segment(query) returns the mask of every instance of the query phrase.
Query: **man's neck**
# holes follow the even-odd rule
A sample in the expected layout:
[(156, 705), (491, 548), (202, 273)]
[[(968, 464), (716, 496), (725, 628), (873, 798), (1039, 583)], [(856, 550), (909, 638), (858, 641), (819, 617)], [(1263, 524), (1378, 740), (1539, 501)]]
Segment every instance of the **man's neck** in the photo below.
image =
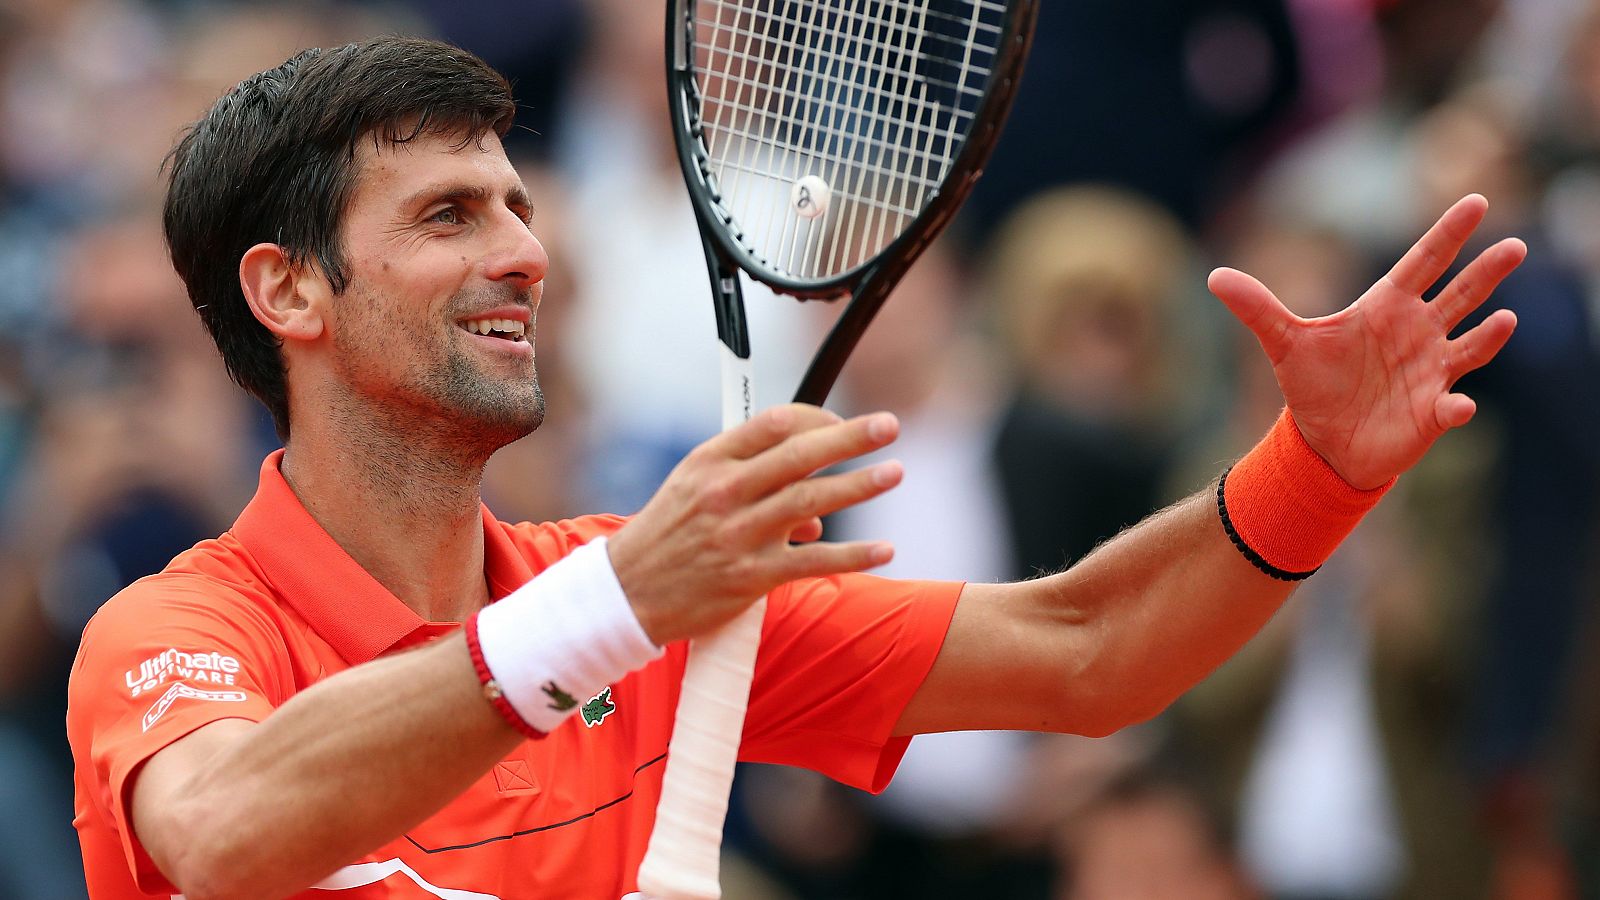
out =
[(484, 542), (480, 506), (480, 484), (484, 459), (441, 452), (423, 435), (399, 439), (377, 431), (357, 435), (339, 434), (330, 429), (295, 427), (280, 466), (286, 481), (314, 520), (362, 567), (393, 594), (427, 621), (460, 621), (489, 602), (484, 573)]

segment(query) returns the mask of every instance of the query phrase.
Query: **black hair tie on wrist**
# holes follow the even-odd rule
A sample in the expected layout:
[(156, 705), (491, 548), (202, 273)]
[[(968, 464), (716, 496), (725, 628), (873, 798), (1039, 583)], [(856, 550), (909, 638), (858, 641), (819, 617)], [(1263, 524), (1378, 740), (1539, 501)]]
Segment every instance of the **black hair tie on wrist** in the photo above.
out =
[(1309, 571), (1295, 572), (1279, 568), (1270, 563), (1242, 539), (1231, 520), (1225, 503), (1225, 484), (1232, 465), (1219, 478), (1216, 494), (1217, 509), (1224, 529), (1233, 544), (1248, 561), (1264, 574), (1281, 581), (1298, 581), (1306, 579), (1319, 570), (1320, 566)]

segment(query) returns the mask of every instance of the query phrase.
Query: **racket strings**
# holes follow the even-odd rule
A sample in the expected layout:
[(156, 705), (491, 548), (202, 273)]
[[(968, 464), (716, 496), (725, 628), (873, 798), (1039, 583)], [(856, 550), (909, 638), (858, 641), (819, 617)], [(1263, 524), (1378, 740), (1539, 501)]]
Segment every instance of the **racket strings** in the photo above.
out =
[[(964, 35), (960, 37), (932, 33), (924, 36), (926, 41), (943, 42), (948, 45), (942, 50), (951, 55), (964, 54), (968, 47), (968, 38)], [(751, 19), (758, 21), (769, 21), (782, 26), (788, 21), (783, 16), (760, 10), (748, 10)], [(838, 18), (853, 24), (871, 25), (875, 21), (869, 16), (850, 15), (847, 11)], [(774, 36), (773, 43), (785, 46), (793, 51), (809, 49), (792, 41), (783, 41)], [(696, 18), (695, 24), (717, 29), (721, 23), (714, 19)], [(988, 27), (978, 28), (982, 23), (974, 22), (965, 24), (972, 26), (974, 31), (990, 31)], [(971, 70), (976, 74), (988, 75), (988, 70), (975, 68)], [(975, 88), (965, 88), (969, 93), (982, 94)], [(712, 0), (713, 4), (721, 6), (720, 0)], [(953, 82), (944, 82), (946, 86), (955, 86)], [(930, 82), (938, 83), (936, 79), (929, 77)]]
[[(839, 100), (839, 92), (843, 86), (842, 80), (837, 74), (840, 68), (840, 55), (838, 51), (842, 42), (837, 32), (825, 34), (819, 44), (824, 53), (831, 51), (831, 65), (827, 68), (813, 67), (813, 75), (820, 69), (825, 90), (825, 95), (820, 97), (809, 95), (797, 98), (792, 96), (783, 99), (798, 102), (800, 108), (818, 106), (817, 101), (837, 107)], [(828, 143), (820, 141), (821, 147), (801, 148), (792, 140), (780, 140), (775, 143), (787, 149), (811, 149), (813, 157), (821, 157), (823, 161), (830, 164), (823, 167), (833, 176), (845, 161), (836, 153), (828, 152)], [(851, 33), (850, 37), (870, 41), (873, 37), (870, 26), (878, 24), (859, 10), (844, 9), (842, 18), (844, 22), (855, 25), (859, 30), (863, 25), (869, 28)], [(795, 228), (776, 235), (777, 243), (780, 248), (779, 255), (791, 258), (795, 256), (795, 238), (799, 237), (800, 228)], [(809, 16), (799, 19), (803, 31), (813, 31), (818, 24), (816, 17), (821, 8), (813, 4), (808, 10)], [(808, 132), (814, 132), (814, 114), (800, 118), (802, 124), (800, 140), (804, 141)], [(742, 162), (734, 164), (736, 169), (747, 173), (755, 170), (748, 163), (748, 154), (743, 154)], [(837, 122), (829, 123), (824, 122), (824, 126), (833, 125), (832, 133), (835, 139), (832, 143), (837, 146), (840, 129)], [(797, 45), (792, 43), (780, 49), (787, 51), (787, 55), (790, 60), (794, 58)], [(860, 194), (847, 188), (844, 192), (844, 199), (860, 198)], [(879, 67), (872, 80), (878, 82), (883, 80), (884, 69)], [(896, 206), (880, 204), (887, 211), (894, 211)], [(808, 240), (805, 245), (807, 248), (815, 246), (815, 240)], [(881, 169), (872, 173), (876, 177), (884, 174)], [(770, 27), (763, 35), (771, 35)], [(862, 159), (851, 160), (860, 164)], [(855, 100), (855, 104), (859, 106), (861, 101)], [(835, 25), (840, 20), (836, 16)], [(787, 83), (792, 83), (792, 79), (787, 79)], [(793, 4), (789, 4), (792, 13)], [(769, 203), (769, 220), (771, 212)], [(769, 26), (772, 19), (769, 15)], [(837, 252), (833, 256), (837, 260)], [(791, 68), (790, 75), (795, 71)]]
[[(781, 131), (775, 134), (738, 134), (737, 139), (760, 145), (765, 149), (785, 153), (806, 152), (836, 166), (848, 163), (876, 170), (881, 174), (896, 174), (907, 180), (929, 188), (937, 187), (939, 180), (902, 172), (896, 173), (873, 164), (864, 153), (847, 159), (825, 147), (807, 147), (788, 139)], [(900, 122), (898, 127), (925, 140), (953, 143), (947, 130), (941, 130), (921, 122)], [(892, 153), (903, 150), (902, 144), (890, 138), (869, 135), (858, 138), (853, 145), (862, 149)], [(763, 108), (759, 105), (731, 99), (722, 105), (723, 111), (750, 117), (763, 115)], [(953, 123), (965, 123), (975, 115), (967, 110), (959, 110), (952, 117)], [(718, 164), (733, 167), (733, 162), (725, 155), (718, 159)], [(728, 79), (735, 84), (750, 84), (742, 79)]]
[[(747, 248), (776, 272), (794, 279), (830, 280), (878, 254), (901, 234), (937, 194), (981, 107), (1003, 30), (1005, 5), (988, 0), (701, 0), (691, 22), (701, 138), (725, 208)], [(790, 203), (790, 188), (808, 174), (821, 179), (831, 196), (822, 216), (806, 219)]]
[[(712, 80), (750, 88), (760, 95), (775, 95), (786, 101), (797, 103), (813, 99), (812, 95), (797, 92), (784, 86), (751, 79), (743, 72), (728, 71), (715, 76)], [(876, 102), (888, 104), (909, 102), (910, 98), (889, 91), (875, 85), (849, 81), (830, 74), (821, 73), (813, 81), (834, 90), (842, 89), (858, 92)], [(972, 86), (926, 76), (920, 81), (935, 88), (961, 93), (974, 98), (981, 98), (984, 92)], [(757, 71), (766, 61), (749, 54), (729, 49), (722, 52), (725, 57), (746, 65), (752, 71)], [(974, 114), (974, 110), (959, 108), (951, 111), (953, 115), (970, 119)], [(972, 75), (985, 78), (990, 74), (988, 69), (973, 65), (970, 69)], [(735, 102), (737, 95), (733, 98), (718, 98), (719, 102)], [(900, 73), (889, 71), (891, 77)]]

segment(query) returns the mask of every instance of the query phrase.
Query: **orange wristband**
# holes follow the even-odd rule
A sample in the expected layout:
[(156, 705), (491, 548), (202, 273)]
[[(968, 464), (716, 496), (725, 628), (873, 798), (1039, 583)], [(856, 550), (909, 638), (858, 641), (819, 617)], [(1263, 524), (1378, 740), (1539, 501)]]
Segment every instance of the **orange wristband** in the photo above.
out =
[(1394, 479), (1373, 491), (1353, 488), (1307, 444), (1287, 408), (1264, 439), (1224, 474), (1218, 484), (1217, 505), (1224, 529), (1240, 552), (1261, 571), (1280, 580), (1301, 580), (1313, 574), (1394, 483)]

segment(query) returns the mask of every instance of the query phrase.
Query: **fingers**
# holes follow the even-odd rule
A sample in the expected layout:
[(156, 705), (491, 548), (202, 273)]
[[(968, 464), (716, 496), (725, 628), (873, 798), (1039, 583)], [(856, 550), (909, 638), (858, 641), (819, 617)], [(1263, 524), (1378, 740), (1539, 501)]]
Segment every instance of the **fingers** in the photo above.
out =
[(899, 484), (903, 477), (903, 468), (898, 461), (890, 461), (841, 474), (811, 478), (794, 483), (753, 507), (747, 515), (739, 518), (732, 526), (756, 534), (776, 532), (791, 534), (797, 526), (817, 517), (825, 516), (882, 494)]
[(1455, 277), (1431, 303), (1444, 325), (1446, 332), (1452, 330), (1486, 299), (1505, 277), (1509, 275), (1527, 256), (1527, 247), (1520, 239), (1508, 238), (1497, 243), (1483, 252)]
[(1454, 203), (1440, 218), (1395, 265), (1386, 276), (1390, 283), (1411, 294), (1421, 295), (1444, 274), (1485, 215), (1488, 204), (1485, 198), (1477, 194), (1471, 194)]
[(1476, 410), (1476, 403), (1465, 394), (1455, 393), (1440, 395), (1435, 405), (1435, 416), (1440, 427), (1444, 430), (1460, 427), (1470, 421)]
[(763, 410), (746, 423), (721, 433), (706, 442), (702, 447), (707, 451), (735, 459), (748, 459), (774, 446), (796, 434), (844, 421), (836, 414), (823, 408), (807, 404), (792, 403)]
[(642, 510), (612, 537), (609, 552), (614, 570), (641, 622), (650, 619), (649, 633), (657, 642), (695, 636), (723, 623), (763, 593), (794, 578), (856, 571), (883, 564), (892, 557), (892, 548), (884, 542), (823, 543), (821, 516), (881, 494), (900, 482), (903, 468), (895, 461), (847, 473), (818, 476), (812, 474), (841, 460), (887, 445), (899, 431), (893, 415), (877, 414), (845, 421), (817, 407), (792, 405), (771, 410), (701, 445), (680, 464)]
[(788, 549), (779, 565), (782, 572), (780, 583), (803, 578), (823, 577), (840, 573), (860, 571), (883, 565), (892, 560), (894, 552), (891, 543), (878, 542), (814, 543)]
[(1252, 276), (1238, 270), (1224, 267), (1213, 270), (1208, 279), (1208, 287), (1246, 327), (1253, 332), (1274, 364), (1287, 352), (1290, 328), (1300, 319), (1291, 313), (1274, 294)]
[(830, 466), (881, 448), (892, 442), (898, 433), (898, 420), (889, 413), (877, 413), (799, 433), (768, 449), (749, 461), (739, 476), (738, 495), (751, 499), (766, 496)]
[[(1496, 311), (1481, 323), (1456, 339), (1449, 342), (1446, 361), (1447, 376), (1451, 384), (1465, 374), (1486, 364), (1494, 358), (1505, 345), (1515, 329), (1517, 322), (1515, 314), (1506, 308)], [(1475, 416), (1476, 404), (1469, 396), (1459, 393), (1445, 393), (1436, 400), (1434, 413), (1437, 423), (1443, 431), (1467, 424)]]
[(1452, 383), (1467, 373), (1481, 367), (1491, 361), (1505, 345), (1516, 327), (1517, 321), (1515, 314), (1509, 309), (1499, 309), (1482, 322), (1447, 345), (1446, 368), (1448, 380)]
[(806, 543), (818, 540), (823, 535), (823, 525), (820, 517), (813, 517), (792, 530), (788, 537), (788, 541), (792, 544)]

